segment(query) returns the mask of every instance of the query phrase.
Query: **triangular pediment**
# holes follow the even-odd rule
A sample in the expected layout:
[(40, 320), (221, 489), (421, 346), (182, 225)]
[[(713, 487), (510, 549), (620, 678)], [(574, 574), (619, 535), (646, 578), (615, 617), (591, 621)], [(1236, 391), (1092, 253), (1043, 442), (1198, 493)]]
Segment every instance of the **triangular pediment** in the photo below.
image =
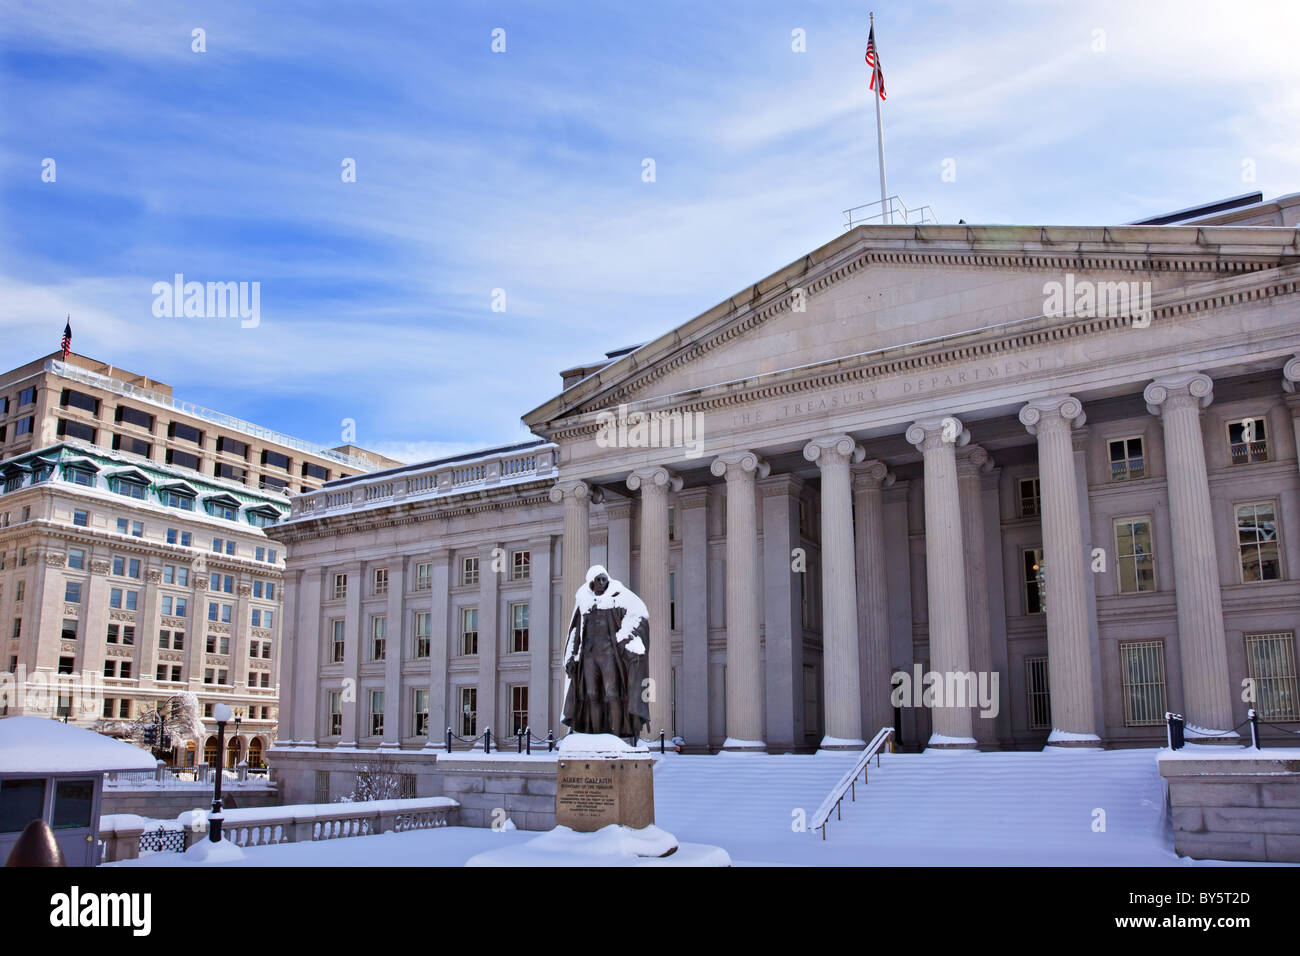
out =
[(791, 370), (816, 369), (855, 360), (877, 361), (900, 349), (912, 354), (932, 342), (937, 351), (965, 338), (1051, 315), (1053, 294), (1064, 301), (1076, 284), (1124, 284), (1136, 297), (1143, 282), (1156, 300), (1189, 286), (1279, 265), (1295, 254), (1294, 229), (1123, 226), (1110, 228), (995, 226), (876, 227), (858, 228), (657, 339), (599, 369), (523, 419), (542, 434), (550, 423), (622, 404), (662, 405), (733, 383), (753, 384), (768, 376), (788, 378)]

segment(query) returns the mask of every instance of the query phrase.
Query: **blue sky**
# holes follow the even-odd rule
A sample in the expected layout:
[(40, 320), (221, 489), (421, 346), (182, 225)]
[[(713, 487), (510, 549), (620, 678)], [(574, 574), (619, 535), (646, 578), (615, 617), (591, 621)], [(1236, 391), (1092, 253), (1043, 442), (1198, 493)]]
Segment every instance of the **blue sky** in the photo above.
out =
[[(414, 3), (0, 2), (0, 366), (11, 367), (56, 349), (65, 314), (72, 313), (75, 350), (171, 383), (180, 397), (318, 442), (340, 443), (343, 418), (356, 420), (356, 442), (408, 461), (526, 437), (518, 417), (559, 391), (559, 370), (666, 331), (839, 234), (843, 209), (878, 198), (874, 114), (863, 57), (869, 6), (844, 2), (666, 1), (648, 5), (566, 0), (426, 0)], [(877, 35), (889, 96), (884, 115), (890, 191), (950, 222), (1115, 223), (1257, 189), (1269, 197), (1300, 190), (1300, 5), (1292, 2), (876, 3)], [(180, 272), (190, 281), (261, 282), (261, 321), (154, 317), (152, 285)], [(341, 181), (343, 159), (356, 160), (357, 182)], [(191, 50), (194, 28), (206, 31), (206, 53)], [(491, 51), (493, 29), (505, 29), (505, 53)], [(491, 310), (493, 289), (505, 289), (506, 311)], [(41, 181), (44, 158), (55, 159), (55, 182)], [(655, 159), (655, 182), (641, 181), (644, 158)], [(792, 50), (793, 30), (805, 31), (806, 53)]]

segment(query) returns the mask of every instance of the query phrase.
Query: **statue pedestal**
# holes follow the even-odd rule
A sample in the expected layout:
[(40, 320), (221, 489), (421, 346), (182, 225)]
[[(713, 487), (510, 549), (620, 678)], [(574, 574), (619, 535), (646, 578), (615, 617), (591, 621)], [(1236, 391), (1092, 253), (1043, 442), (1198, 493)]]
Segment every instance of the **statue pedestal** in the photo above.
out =
[(612, 735), (570, 734), (560, 741), (556, 780), (556, 825), (568, 827), (576, 832), (593, 832), (611, 824), (640, 829), (654, 824), (653, 761), (647, 748), (632, 746)]

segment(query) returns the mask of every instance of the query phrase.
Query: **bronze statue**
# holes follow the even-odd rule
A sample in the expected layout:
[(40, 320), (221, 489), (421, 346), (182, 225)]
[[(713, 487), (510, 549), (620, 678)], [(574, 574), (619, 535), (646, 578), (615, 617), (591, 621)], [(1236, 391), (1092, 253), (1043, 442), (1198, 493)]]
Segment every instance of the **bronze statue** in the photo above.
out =
[(640, 598), (620, 582), (611, 579), (603, 566), (595, 565), (588, 570), (585, 583), (577, 591), (565, 651), (566, 690), (562, 721), (574, 732), (592, 734), (606, 733), (625, 738), (635, 738), (651, 718), (644, 691), (647, 685), (648, 610)]

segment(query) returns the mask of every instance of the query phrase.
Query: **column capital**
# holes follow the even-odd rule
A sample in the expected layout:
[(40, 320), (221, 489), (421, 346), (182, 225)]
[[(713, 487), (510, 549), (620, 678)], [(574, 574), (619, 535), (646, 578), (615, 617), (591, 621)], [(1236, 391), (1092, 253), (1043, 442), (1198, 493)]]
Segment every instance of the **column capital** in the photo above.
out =
[(865, 457), (865, 450), (853, 438), (846, 434), (840, 434), (813, 439), (807, 443), (803, 449), (803, 455), (806, 460), (817, 463), (820, 469), (832, 465), (846, 465), (861, 462)]
[(645, 485), (645, 492), (654, 489), (662, 489), (666, 492), (675, 492), (680, 490), (683, 484), (681, 477), (661, 466), (655, 466), (647, 468), (635, 470), (630, 473), (626, 480), (627, 487), (632, 491), (636, 491)]
[(852, 469), (853, 477), (853, 487), (858, 490), (867, 489), (887, 488), (893, 485), (895, 481), (895, 476), (882, 461), (872, 460), (862, 462)]
[(1164, 410), (1172, 408), (1193, 407), (1198, 410), (1209, 406), (1213, 399), (1213, 381), (1209, 376), (1202, 373), (1191, 373), (1160, 378), (1149, 383), (1142, 394), (1150, 414), (1161, 416)]
[(1072, 395), (1059, 395), (1032, 400), (1021, 408), (1018, 417), (1029, 433), (1036, 436), (1042, 431), (1059, 428), (1067, 431), (1081, 426), (1087, 421), (1081, 401)]
[(583, 501), (592, 499), (592, 490), (589, 484), (581, 480), (571, 480), (555, 483), (549, 493), (549, 498), (554, 504), (567, 500)]
[(721, 455), (715, 458), (709, 469), (715, 477), (725, 477), (730, 480), (753, 475), (759, 478), (766, 478), (770, 472), (770, 465), (754, 451), (745, 450)]
[(942, 415), (914, 421), (907, 429), (905, 435), (906, 440), (923, 452), (945, 445), (957, 447), (966, 445), (970, 439), (970, 435), (959, 419), (951, 415)]
[(1286, 362), (1283, 368), (1283, 381), (1282, 386), (1285, 391), (1294, 393), (1296, 390), (1296, 383), (1300, 382), (1300, 355), (1296, 355)]
[(982, 445), (968, 445), (957, 458), (957, 472), (959, 477), (977, 476), (992, 471), (994, 464), (992, 457)]

